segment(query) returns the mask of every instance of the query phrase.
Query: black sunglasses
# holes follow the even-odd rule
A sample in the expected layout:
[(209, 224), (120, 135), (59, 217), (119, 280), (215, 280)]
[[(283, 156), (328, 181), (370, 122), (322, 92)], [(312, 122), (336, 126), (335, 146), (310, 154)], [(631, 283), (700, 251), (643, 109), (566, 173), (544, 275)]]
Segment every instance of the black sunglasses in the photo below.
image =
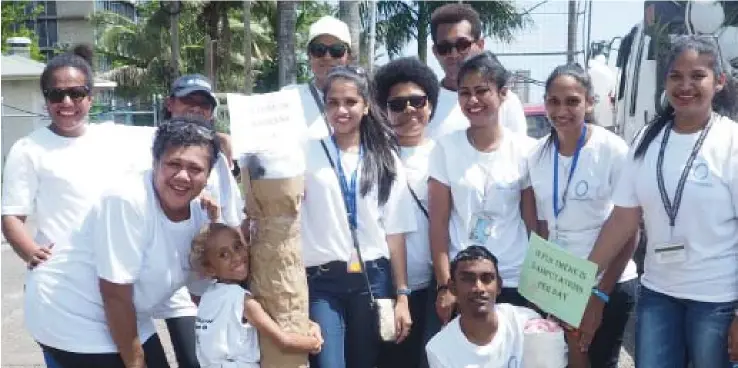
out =
[(53, 103), (60, 103), (64, 100), (66, 96), (69, 96), (72, 101), (77, 102), (89, 95), (89, 88), (86, 86), (76, 86), (78, 87), (60, 88), (54, 88), (42, 91), (46, 99)]
[(419, 96), (414, 96), (399, 97), (393, 98), (387, 101), (387, 107), (392, 111), (397, 113), (402, 112), (405, 110), (408, 104), (416, 109), (422, 108), (426, 106), (428, 100), (428, 96)]
[(464, 38), (458, 38), (455, 42), (451, 42), (447, 41), (441, 42), (435, 45), (435, 49), (439, 55), (444, 56), (448, 54), (455, 48), (459, 54), (467, 51), (470, 48), (474, 41)]
[(308, 50), (311, 55), (316, 58), (320, 58), (324, 56), (328, 52), (332, 58), (339, 58), (343, 57), (346, 53), (348, 49), (346, 45), (342, 43), (328, 45), (321, 43), (315, 42), (317, 43), (312, 43), (308, 46)]

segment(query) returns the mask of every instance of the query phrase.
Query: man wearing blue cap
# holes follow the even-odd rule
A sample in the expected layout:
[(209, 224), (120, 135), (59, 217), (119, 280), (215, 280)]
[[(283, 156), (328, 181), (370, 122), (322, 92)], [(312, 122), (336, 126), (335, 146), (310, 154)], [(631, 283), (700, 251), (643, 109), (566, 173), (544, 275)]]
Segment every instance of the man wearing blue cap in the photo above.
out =
[[(176, 357), (179, 368), (199, 368), (195, 350), (195, 341), (194, 326), (197, 309), (190, 294), (197, 296), (202, 294), (209, 284), (204, 282), (195, 290), (184, 287), (176, 292), (172, 297), (155, 308), (153, 312), (154, 319), (165, 319)], [(187, 115), (196, 115), (212, 122), (218, 102), (209, 80), (201, 74), (190, 74), (181, 77), (174, 81), (170, 94), (166, 101), (163, 116), (165, 121), (173, 117), (179, 117)], [(220, 221), (231, 226), (239, 226), (244, 217), (243, 212), (244, 205), (238, 186), (231, 173), (230, 137), (222, 133), (216, 133), (223, 150), (210, 174), (205, 191), (220, 207)], [(127, 134), (127, 144), (135, 165), (147, 170), (152, 163), (151, 146), (156, 129), (152, 127), (131, 127), (125, 126), (120, 134)]]

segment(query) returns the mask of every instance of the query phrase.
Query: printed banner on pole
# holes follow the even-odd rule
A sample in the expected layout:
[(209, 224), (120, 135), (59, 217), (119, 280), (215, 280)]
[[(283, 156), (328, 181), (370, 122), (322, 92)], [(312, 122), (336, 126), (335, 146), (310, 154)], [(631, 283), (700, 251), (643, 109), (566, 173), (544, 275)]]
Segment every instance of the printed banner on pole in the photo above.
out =
[(246, 153), (281, 151), (285, 149), (294, 149), (303, 144), (307, 138), (307, 127), (303, 113), (303, 108), (299, 94), (296, 89), (289, 89), (271, 93), (247, 95), (232, 93), (227, 94), (227, 101), (230, 120), (230, 130), (234, 157), (240, 157)]
[(522, 268), (518, 290), (520, 294), (535, 304), (540, 308), (572, 326), (577, 327), (579, 326), (596, 281), (597, 265), (587, 260), (580, 258), (568, 252), (557, 245), (543, 239), (532, 233), (528, 250)]

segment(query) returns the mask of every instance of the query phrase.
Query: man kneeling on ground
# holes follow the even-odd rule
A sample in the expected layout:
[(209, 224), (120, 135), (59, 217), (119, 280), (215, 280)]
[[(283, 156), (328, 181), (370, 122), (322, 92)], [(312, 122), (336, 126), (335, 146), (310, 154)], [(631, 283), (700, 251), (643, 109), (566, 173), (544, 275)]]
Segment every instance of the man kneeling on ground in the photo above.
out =
[(429, 341), (426, 347), (428, 361), (431, 368), (501, 367), (510, 368), (521, 368), (523, 350), (523, 331), (527, 321), (539, 317), (537, 313), (529, 309), (508, 304), (496, 304), (496, 298), (502, 289), (503, 280), (498, 276), (498, 260), (489, 250), (480, 246), (470, 246), (459, 253), (451, 263), (451, 277), (449, 285), (450, 290), (457, 298), (459, 316), (454, 319)]

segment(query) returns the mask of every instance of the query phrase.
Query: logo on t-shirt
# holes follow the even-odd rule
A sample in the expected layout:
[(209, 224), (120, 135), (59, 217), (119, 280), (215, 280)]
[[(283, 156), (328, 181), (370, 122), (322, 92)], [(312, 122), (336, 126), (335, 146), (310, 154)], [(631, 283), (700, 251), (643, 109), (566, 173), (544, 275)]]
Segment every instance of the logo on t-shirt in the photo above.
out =
[(575, 188), (575, 193), (577, 197), (581, 198), (587, 195), (589, 188), (589, 183), (585, 180), (580, 180), (577, 184)]
[(703, 181), (707, 179), (709, 175), (709, 170), (707, 165), (705, 162), (701, 162), (697, 164), (694, 167), (692, 171), (692, 175), (694, 179), (699, 181)]

